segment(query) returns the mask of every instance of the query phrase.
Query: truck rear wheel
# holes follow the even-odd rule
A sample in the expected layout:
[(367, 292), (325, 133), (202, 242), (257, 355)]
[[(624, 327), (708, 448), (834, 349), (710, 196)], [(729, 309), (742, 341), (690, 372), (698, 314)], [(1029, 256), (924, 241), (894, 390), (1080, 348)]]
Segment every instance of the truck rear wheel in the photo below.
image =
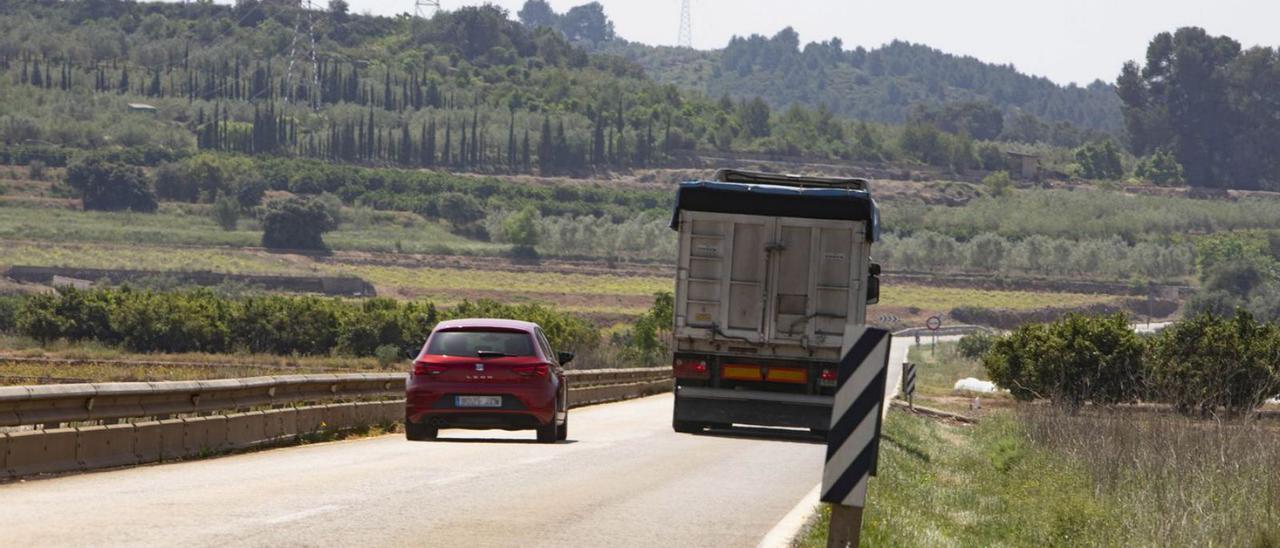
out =
[(682, 421), (673, 419), (673, 430), (678, 433), (699, 433), (704, 429), (702, 424), (690, 421)]

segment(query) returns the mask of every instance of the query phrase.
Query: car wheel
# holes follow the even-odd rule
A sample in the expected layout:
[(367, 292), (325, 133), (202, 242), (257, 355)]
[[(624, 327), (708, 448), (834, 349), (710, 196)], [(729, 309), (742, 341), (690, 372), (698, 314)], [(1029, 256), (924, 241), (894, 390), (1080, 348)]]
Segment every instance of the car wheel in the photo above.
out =
[(559, 441), (567, 441), (568, 423), (568, 416), (566, 412), (566, 416), (564, 422), (557, 427), (556, 440)]
[(698, 433), (702, 431), (703, 427), (704, 426), (699, 423), (688, 421), (673, 420), (673, 430), (678, 433)]
[(406, 439), (409, 441), (428, 441), (437, 439), (438, 435), (438, 428), (422, 424), (417, 424), (406, 421), (405, 428)]
[(560, 399), (558, 395), (552, 406), (553, 411), (551, 419), (548, 424), (537, 428), (537, 441), (540, 443), (554, 443), (558, 438), (558, 426), (556, 423), (556, 410), (560, 409)]
[(558, 428), (553, 419), (551, 423), (545, 426), (541, 426), (537, 428), (537, 441), (540, 443), (553, 443), (557, 440), (558, 432)]

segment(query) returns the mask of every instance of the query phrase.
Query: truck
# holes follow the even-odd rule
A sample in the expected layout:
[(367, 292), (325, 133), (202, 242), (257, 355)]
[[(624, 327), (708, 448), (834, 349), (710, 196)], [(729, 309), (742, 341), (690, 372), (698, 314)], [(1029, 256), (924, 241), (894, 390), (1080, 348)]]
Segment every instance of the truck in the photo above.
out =
[(864, 324), (868, 305), (878, 302), (880, 266), (872, 262), (871, 248), (879, 236), (879, 212), (866, 179), (813, 177), (720, 169), (711, 180), (679, 183), (671, 227), (679, 236), (675, 292), (672, 360), (675, 380), (673, 430), (692, 434), (708, 428), (726, 428), (735, 424), (803, 428), (823, 436), (828, 430), (846, 326)]

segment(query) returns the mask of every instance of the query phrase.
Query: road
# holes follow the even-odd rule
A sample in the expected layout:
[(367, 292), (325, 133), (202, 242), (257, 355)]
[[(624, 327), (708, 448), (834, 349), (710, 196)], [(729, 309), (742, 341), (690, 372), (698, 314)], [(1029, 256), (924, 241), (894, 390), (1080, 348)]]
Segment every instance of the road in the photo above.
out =
[[(444, 430), (441, 442), (413, 443), (393, 435), (277, 449), (218, 458), (75, 475), (0, 485), (0, 546), (337, 546), (611, 546), (757, 546), (820, 483), (825, 445), (802, 432), (743, 428), (697, 436), (673, 433), (670, 426), (671, 394), (640, 399), (572, 410), (569, 443), (546, 445), (533, 443), (533, 432)], [(898, 337), (890, 350), (889, 391), (895, 395), (912, 337)]]
[(133, 546), (292, 546), (309, 545), (420, 546), (754, 546), (820, 481), (824, 446), (808, 436), (762, 437), (742, 433), (700, 436), (676, 434), (670, 429), (670, 394), (571, 411), (570, 443), (547, 445), (532, 443), (533, 432), (445, 430), (442, 443), (410, 443), (395, 435), (285, 448), (204, 460), (84, 474), (0, 485), (0, 546), (128, 545)]

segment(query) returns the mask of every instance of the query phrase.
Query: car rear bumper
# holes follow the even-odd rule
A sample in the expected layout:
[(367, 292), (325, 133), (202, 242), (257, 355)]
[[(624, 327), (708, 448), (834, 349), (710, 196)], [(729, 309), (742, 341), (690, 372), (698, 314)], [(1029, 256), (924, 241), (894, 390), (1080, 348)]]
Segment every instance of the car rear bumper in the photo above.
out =
[(674, 419), (680, 421), (714, 424), (747, 424), (765, 426), (798, 427), (825, 430), (830, 426), (833, 396), (826, 396), (778, 393), (759, 391), (722, 389), (703, 387), (678, 387), (675, 393)]
[[(526, 429), (550, 424), (555, 418), (556, 395), (557, 389), (554, 385), (502, 384), (483, 385), (462, 383), (411, 383), (406, 392), (406, 422), (418, 424), (429, 424), (443, 428), (481, 428)], [(502, 396), (502, 407), (458, 407), (455, 403), (458, 395)]]

